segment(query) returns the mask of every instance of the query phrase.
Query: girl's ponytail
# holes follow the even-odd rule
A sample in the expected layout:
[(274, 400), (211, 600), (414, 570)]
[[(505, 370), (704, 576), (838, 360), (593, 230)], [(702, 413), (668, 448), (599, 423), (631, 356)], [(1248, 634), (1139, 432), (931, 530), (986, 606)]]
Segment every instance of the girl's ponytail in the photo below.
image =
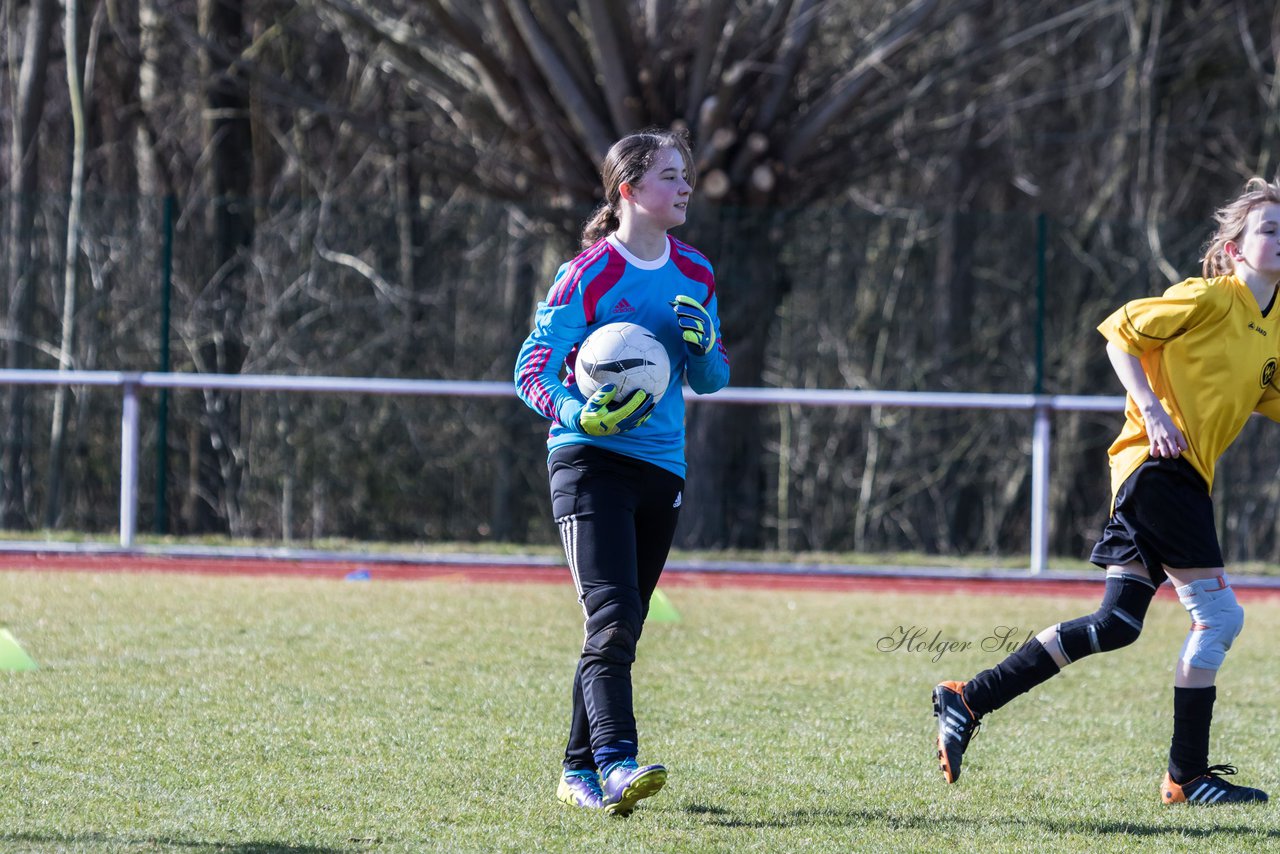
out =
[(606, 202), (598, 206), (586, 223), (582, 235), (581, 248), (586, 249), (604, 237), (618, 229), (620, 223), (612, 204)]

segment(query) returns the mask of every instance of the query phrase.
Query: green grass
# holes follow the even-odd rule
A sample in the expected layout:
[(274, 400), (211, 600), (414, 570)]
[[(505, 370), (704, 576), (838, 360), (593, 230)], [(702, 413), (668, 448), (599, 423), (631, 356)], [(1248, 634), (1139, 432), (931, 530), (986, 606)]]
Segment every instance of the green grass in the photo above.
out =
[[(908, 596), (666, 588), (683, 619), (647, 626), (635, 675), (644, 758), (670, 767), (669, 786), (625, 821), (562, 806), (552, 798), (565, 731), (568, 683), (581, 637), (580, 614), (569, 585), (354, 582), (77, 574), (0, 573), (0, 617), (41, 668), (0, 675), (0, 851), (176, 852), (483, 851), (1065, 851), (1275, 850), (1280, 824), (1274, 807), (1164, 808), (1156, 798), (1169, 738), (1171, 668), (1187, 619), (1175, 602), (1155, 602), (1142, 640), (1121, 652), (1084, 662), (989, 718), (970, 749), (961, 783), (945, 787), (933, 761), (929, 690), (941, 678), (966, 678), (1002, 657), (975, 646), (999, 625), (1029, 630), (1093, 609), (1090, 600), (1023, 597)], [(1248, 626), (1224, 668), (1215, 723), (1213, 760), (1240, 765), (1242, 782), (1277, 791), (1278, 689), (1268, 642), (1280, 604), (1252, 603)], [(976, 647), (946, 652), (877, 652), (877, 640), (912, 625)]]

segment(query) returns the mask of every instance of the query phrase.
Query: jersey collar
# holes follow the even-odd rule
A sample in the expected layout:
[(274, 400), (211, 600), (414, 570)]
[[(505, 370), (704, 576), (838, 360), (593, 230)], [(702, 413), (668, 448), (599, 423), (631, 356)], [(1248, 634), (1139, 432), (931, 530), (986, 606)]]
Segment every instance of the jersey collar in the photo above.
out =
[(631, 253), (617, 238), (615, 233), (609, 233), (605, 239), (614, 249), (620, 253), (629, 264), (643, 270), (656, 270), (666, 265), (669, 259), (671, 250), (671, 239), (666, 240), (663, 253), (657, 259), (647, 260), (641, 259)]

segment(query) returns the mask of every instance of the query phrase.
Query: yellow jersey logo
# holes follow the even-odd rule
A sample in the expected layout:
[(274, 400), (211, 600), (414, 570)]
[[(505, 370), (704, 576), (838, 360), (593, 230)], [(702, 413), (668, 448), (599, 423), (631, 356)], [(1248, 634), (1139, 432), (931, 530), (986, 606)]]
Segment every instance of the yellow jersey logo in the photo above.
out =
[(1265, 364), (1262, 370), (1261, 377), (1261, 387), (1265, 388), (1270, 385), (1275, 375), (1277, 367), (1277, 359), (1271, 358)]

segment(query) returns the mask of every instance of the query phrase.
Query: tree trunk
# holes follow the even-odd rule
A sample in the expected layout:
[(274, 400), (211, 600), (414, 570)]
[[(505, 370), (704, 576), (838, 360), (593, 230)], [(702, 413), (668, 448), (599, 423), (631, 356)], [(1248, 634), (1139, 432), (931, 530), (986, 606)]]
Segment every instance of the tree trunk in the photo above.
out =
[[(50, 39), (56, 10), (54, 0), (33, 0), (30, 4), (13, 116), (10, 158), (12, 178), (9, 211), (8, 303), (5, 368), (24, 369), (32, 366), (31, 327), (34, 302), (35, 273), (32, 252), (39, 151), (36, 139), (44, 108)], [(25, 451), (30, 416), (28, 395), (25, 386), (11, 385), (7, 391), (3, 481), (0, 485), (0, 517), (5, 528), (25, 528), (30, 524), (29, 501), (24, 470), (29, 464)]]
[[(769, 493), (762, 455), (765, 409), (757, 406), (700, 405), (696, 402), (688, 405), (686, 449), (687, 466), (685, 499), (677, 542), (684, 548), (758, 548), (762, 545), (759, 520), (763, 517)], [(725, 208), (708, 210), (705, 218), (688, 240), (708, 257), (715, 268), (717, 296), (724, 343), (730, 357), (732, 386), (759, 386), (762, 382), (768, 332), (788, 287), (775, 260), (784, 225), (776, 212)]]
[[(529, 295), (537, 289), (532, 256), (534, 249), (526, 220), (509, 207), (504, 214), (505, 236), (504, 262), (502, 266), (500, 315), (504, 320), (500, 340), (516, 341), (528, 325)], [(521, 435), (527, 422), (525, 415), (514, 407), (507, 407), (502, 416), (503, 441), (499, 442), (496, 451), (497, 457), (490, 509), (490, 528), (492, 538), (498, 541), (509, 541), (515, 538), (516, 529), (514, 508), (518, 491), (524, 487), (518, 476), (515, 449), (520, 445), (516, 437)]]
[[(241, 372), (246, 354), (243, 332), (247, 251), (253, 241), (254, 225), (251, 195), (253, 168), (249, 83), (236, 62), (245, 45), (244, 9), (241, 0), (200, 0), (200, 30), (208, 44), (202, 52), (208, 110), (206, 137), (209, 155), (209, 205), (207, 227), (212, 239), (212, 279), (202, 314), (205, 328), (195, 354), (199, 371), (233, 374)], [(240, 428), (241, 394), (211, 390), (205, 394), (205, 432), (191, 453), (197, 454), (198, 500), (187, 504), (192, 516), (185, 520), (189, 528), (200, 531), (221, 530), (235, 534), (240, 528), (238, 493), (243, 470)]]
[[(75, 331), (78, 302), (78, 277), (79, 243), (85, 178), (86, 126), (85, 91), (90, 88), (96, 50), (96, 35), (101, 16), (100, 5), (86, 54), (85, 75), (82, 81), (80, 69), (80, 0), (65, 0), (64, 33), (65, 60), (73, 134), (72, 170), (66, 231), (63, 284), (63, 299), (58, 369), (64, 372), (74, 369)], [(50, 436), (50, 452), (46, 482), (44, 524), (46, 528), (55, 528), (60, 514), (66, 431), (68, 426), (68, 398), (72, 390), (63, 384), (55, 387)]]
[[(140, 116), (134, 138), (134, 150), (139, 194), (156, 199), (173, 193), (173, 183), (156, 149), (154, 126), (161, 121), (159, 102), (163, 95), (160, 64), (161, 60), (162, 18), (154, 0), (140, 0), (138, 9), (139, 31), (139, 50), (137, 80), (137, 92)], [(142, 211), (149, 211), (152, 207), (144, 202)]]
[[(991, 174), (978, 141), (980, 130), (977, 119), (969, 115), (953, 133), (954, 154), (937, 180), (941, 197), (950, 200), (938, 233), (934, 272), (934, 351), (926, 356), (937, 367), (972, 358), (972, 329), (976, 284), (973, 271), (976, 228), (971, 206), (985, 176)], [(985, 489), (956, 466), (942, 476), (938, 492), (944, 497), (936, 515), (947, 520), (952, 536), (942, 539), (957, 552), (964, 553), (977, 547), (981, 534)], [(960, 115), (970, 102), (972, 90), (984, 83), (982, 69), (974, 69), (960, 77), (947, 95), (949, 109)], [(957, 18), (955, 30), (965, 52), (976, 49), (982, 38), (980, 15), (968, 11)], [(944, 454), (964, 441), (969, 428), (959, 423), (948, 423), (939, 430), (937, 450)]]

